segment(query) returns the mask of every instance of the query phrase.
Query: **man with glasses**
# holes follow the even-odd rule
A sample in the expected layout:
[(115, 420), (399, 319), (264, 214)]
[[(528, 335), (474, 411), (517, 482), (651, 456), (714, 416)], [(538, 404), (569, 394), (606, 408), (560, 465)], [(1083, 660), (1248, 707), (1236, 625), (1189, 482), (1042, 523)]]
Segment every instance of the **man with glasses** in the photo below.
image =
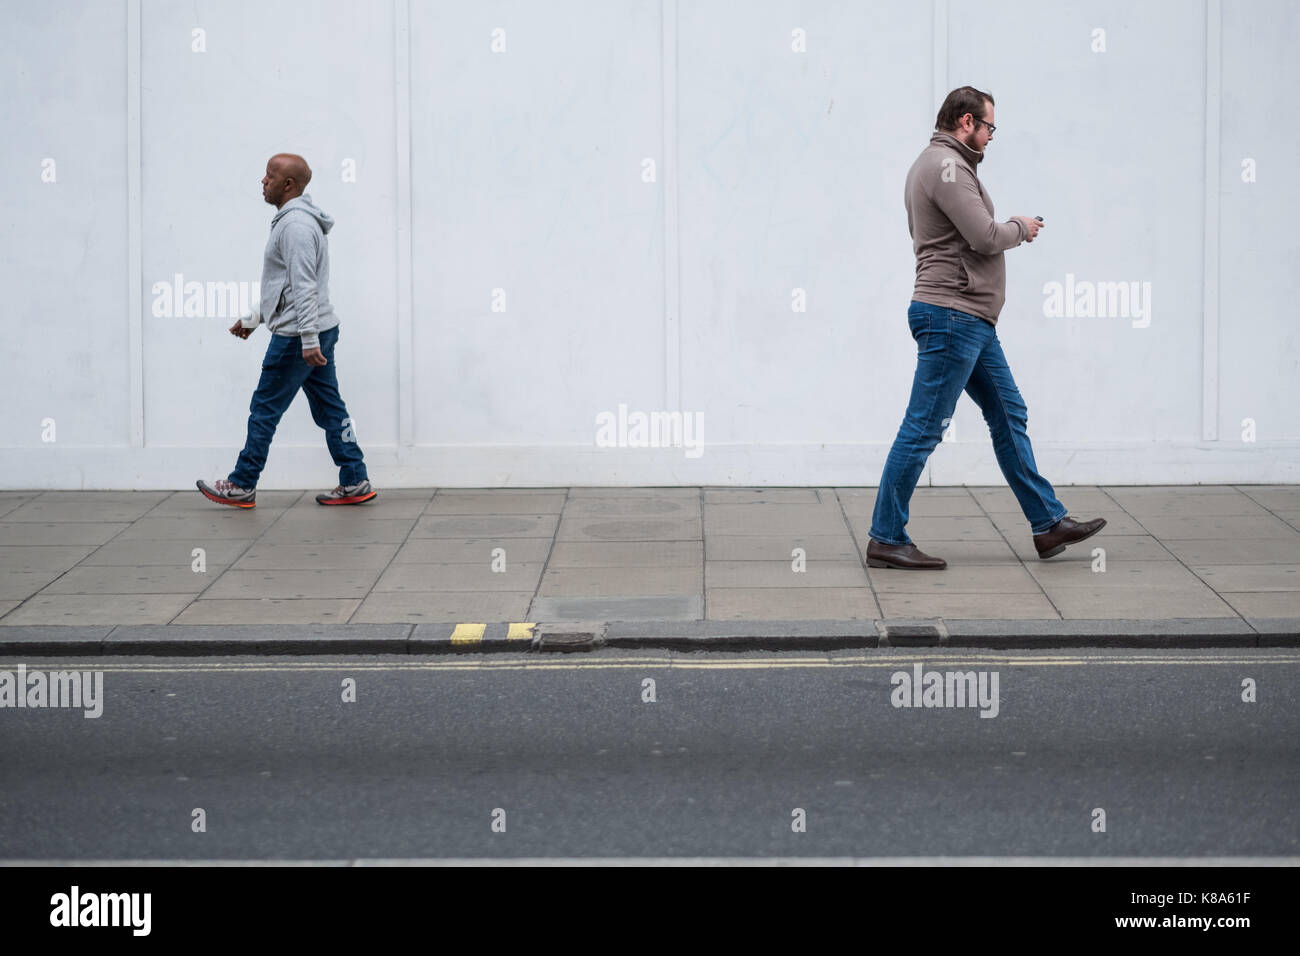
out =
[(936, 130), (907, 175), (904, 198), (916, 259), (916, 280), (908, 316), (911, 333), (918, 346), (918, 361), (906, 414), (886, 461), (874, 509), (867, 555), (868, 567), (942, 570), (947, 562), (919, 551), (906, 532), (909, 503), (927, 459), (939, 442), (963, 389), (980, 408), (990, 429), (997, 461), (1031, 527), (1038, 557), (1048, 559), (1101, 530), (1106, 519), (1075, 522), (1055, 495), (1051, 484), (1038, 473), (1027, 431), (1027, 409), (1007, 365), (995, 328), (1005, 297), (1004, 250), (1035, 239), (1043, 222), (1023, 215), (1001, 223), (993, 219), (994, 208), (976, 173), (995, 130), (993, 97), (966, 85), (949, 93), (937, 114)]

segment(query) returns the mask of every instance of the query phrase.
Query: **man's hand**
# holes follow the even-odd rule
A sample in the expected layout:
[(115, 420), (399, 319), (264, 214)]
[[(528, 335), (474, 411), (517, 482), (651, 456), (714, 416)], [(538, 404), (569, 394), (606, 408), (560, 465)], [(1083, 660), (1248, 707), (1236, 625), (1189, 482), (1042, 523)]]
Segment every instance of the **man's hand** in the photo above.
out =
[(308, 364), (314, 366), (323, 366), (328, 364), (326, 359), (318, 347), (313, 349), (304, 349), (302, 353), (304, 361)]
[(236, 335), (242, 339), (247, 339), (255, 329), (243, 327), (242, 322), (237, 321), (229, 330), (232, 335)]
[(1044, 224), (1035, 218), (1024, 216), (1015, 216), (1013, 218), (1025, 224), (1028, 231), (1027, 238), (1023, 241), (1032, 242)]

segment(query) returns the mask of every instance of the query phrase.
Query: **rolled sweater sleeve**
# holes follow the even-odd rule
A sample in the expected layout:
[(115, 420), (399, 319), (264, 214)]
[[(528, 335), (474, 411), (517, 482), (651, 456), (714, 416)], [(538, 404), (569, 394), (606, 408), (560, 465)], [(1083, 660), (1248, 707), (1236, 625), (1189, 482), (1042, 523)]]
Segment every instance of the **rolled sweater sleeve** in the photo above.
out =
[(317, 281), (317, 264), (319, 260), (319, 244), (321, 240), (315, 229), (304, 223), (295, 222), (287, 225), (282, 235), (283, 250), (289, 282), (291, 300), (297, 321), (302, 351), (319, 348)]
[(973, 175), (967, 169), (959, 168), (955, 181), (939, 183), (933, 190), (933, 201), (954, 225), (975, 252), (986, 255), (992, 255), (1018, 245), (1027, 237), (1027, 229), (1019, 220), (997, 223), (989, 213)]

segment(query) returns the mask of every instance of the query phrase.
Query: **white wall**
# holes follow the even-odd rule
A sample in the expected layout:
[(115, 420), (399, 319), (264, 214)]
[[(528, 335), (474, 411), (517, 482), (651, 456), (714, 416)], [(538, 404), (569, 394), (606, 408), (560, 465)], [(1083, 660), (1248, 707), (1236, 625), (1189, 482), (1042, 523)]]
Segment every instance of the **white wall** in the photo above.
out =
[[(242, 342), (226, 334), (231, 317), (156, 315), (155, 282), (257, 282), (270, 214), (257, 186), (270, 153), (296, 150), (313, 164), (312, 198), (333, 215), (331, 298), (343, 321), (335, 362), (373, 481), (380, 487), (602, 484), (875, 484), (906, 405), (916, 351), (905, 322), (914, 271), (901, 188), (947, 90), (966, 83), (993, 92), (998, 130), (980, 171), (999, 215), (1044, 215), (1041, 240), (1008, 252), (1007, 300), (997, 330), (1026, 401), (1039, 468), (1056, 484), (1300, 481), (1297, 189), (1291, 173), (1300, 138), (1288, 108), (1299, 83), (1300, 7), (1289, 0), (1145, 0), (816, 3), (793, 0), (505, 0), (466, 2), (59, 0), (44, 4), (1, 0), (0, 51), (6, 148), (1, 153), (0, 281), (8, 294), (0, 372), (2, 486), (12, 488), (181, 488), (228, 474), (240, 448), (267, 332)], [(302, 396), (281, 423), (260, 488), (332, 487), (337, 475)], [(1002, 484), (981, 413), (965, 396), (923, 482)], [(1080, 281), (1150, 283), (1150, 318), (1046, 316), (1044, 285)], [(596, 416), (679, 411), (702, 423), (703, 450), (598, 446)]]

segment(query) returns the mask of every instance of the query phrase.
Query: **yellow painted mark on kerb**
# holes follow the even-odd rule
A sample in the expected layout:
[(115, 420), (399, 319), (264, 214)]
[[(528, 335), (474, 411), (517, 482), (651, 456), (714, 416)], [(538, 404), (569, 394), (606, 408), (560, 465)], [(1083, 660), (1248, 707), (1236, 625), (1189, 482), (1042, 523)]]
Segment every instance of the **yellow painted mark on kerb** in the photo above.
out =
[(458, 645), (480, 643), (486, 627), (486, 623), (458, 623), (452, 633), (450, 639), (452, 644)]
[(536, 625), (535, 623), (510, 623), (508, 629), (507, 640), (531, 640), (533, 637), (533, 631)]

